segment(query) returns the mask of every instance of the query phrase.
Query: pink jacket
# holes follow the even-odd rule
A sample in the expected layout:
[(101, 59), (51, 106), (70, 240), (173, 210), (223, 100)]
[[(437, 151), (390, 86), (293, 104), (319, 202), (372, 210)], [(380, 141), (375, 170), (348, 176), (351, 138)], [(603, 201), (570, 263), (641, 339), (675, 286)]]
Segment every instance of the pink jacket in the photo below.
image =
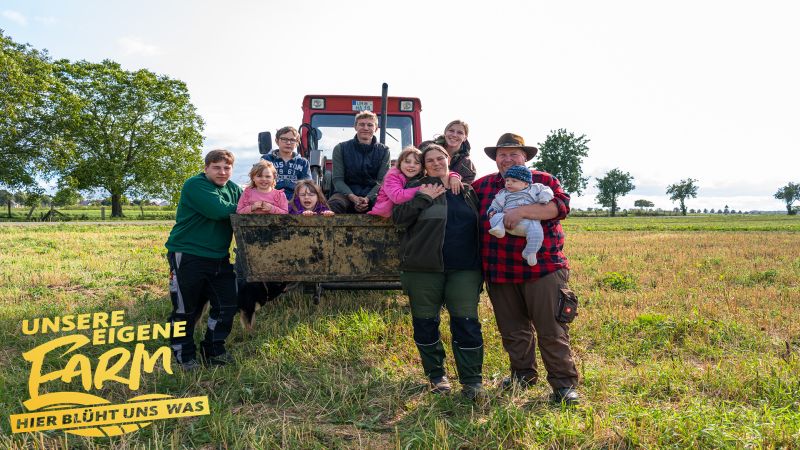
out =
[[(283, 190), (274, 189), (267, 193), (261, 192), (254, 188), (247, 187), (244, 191), (239, 200), (236, 212), (239, 214), (248, 214), (252, 213), (263, 214), (288, 214), (288, 200)], [(252, 212), (251, 207), (256, 201), (264, 201), (271, 204), (275, 207), (273, 211), (269, 213), (262, 211)]]
[(408, 180), (402, 172), (396, 168), (390, 168), (385, 177), (382, 185), (377, 196), (375, 204), (368, 214), (384, 217), (391, 217), (392, 209), (395, 204), (404, 203), (412, 199), (420, 187), (405, 189), (404, 187)]
[[(420, 188), (420, 186), (406, 189), (405, 186), (408, 180), (404, 174), (398, 168), (394, 167), (389, 169), (385, 177), (373, 207), (367, 214), (385, 217), (391, 217), (393, 205), (409, 202)], [(461, 181), (461, 176), (455, 172), (451, 172), (450, 176)]]

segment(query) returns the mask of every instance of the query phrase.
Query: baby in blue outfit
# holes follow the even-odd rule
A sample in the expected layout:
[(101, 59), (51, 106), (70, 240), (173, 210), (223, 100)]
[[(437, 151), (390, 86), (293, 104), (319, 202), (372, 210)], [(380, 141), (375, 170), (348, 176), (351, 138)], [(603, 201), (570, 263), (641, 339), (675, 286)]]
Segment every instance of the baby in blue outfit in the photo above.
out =
[(504, 213), (505, 209), (511, 209), (521, 206), (539, 203), (545, 204), (551, 201), (554, 197), (552, 189), (540, 183), (532, 183), (531, 170), (521, 165), (516, 165), (508, 169), (504, 175), (506, 187), (496, 195), (487, 211), (491, 227), (489, 233), (498, 238), (503, 238), (507, 232), (512, 235), (526, 237), (527, 243), (521, 255), (531, 267), (537, 264), (536, 255), (543, 242), (543, 230), (539, 220), (524, 219), (512, 230), (506, 230), (503, 224)]

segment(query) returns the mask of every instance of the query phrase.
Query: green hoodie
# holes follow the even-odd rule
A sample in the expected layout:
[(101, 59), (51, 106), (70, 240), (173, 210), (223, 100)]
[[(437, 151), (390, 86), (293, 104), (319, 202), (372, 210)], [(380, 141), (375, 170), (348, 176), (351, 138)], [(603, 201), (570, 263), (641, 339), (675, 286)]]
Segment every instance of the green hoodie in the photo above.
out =
[(236, 212), (237, 204), (242, 191), (241, 187), (230, 181), (221, 187), (207, 179), (205, 173), (201, 173), (188, 179), (183, 185), (176, 215), (176, 222), (165, 245), (170, 252), (184, 252), (193, 255), (216, 259), (229, 257), (229, 250), (232, 238), (232, 229), (229, 216)]

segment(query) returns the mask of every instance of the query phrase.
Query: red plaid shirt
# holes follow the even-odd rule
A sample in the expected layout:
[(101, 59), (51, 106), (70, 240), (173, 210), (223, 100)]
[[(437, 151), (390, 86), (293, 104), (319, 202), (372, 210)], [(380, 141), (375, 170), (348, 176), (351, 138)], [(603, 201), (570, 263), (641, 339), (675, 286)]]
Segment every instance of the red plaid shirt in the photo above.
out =
[(495, 195), (506, 186), (503, 177), (498, 173), (485, 176), (475, 181), (472, 185), (479, 199), (480, 205), (480, 215), (481, 256), (484, 275), (489, 283), (519, 283), (537, 279), (563, 268), (569, 268), (567, 259), (563, 252), (565, 236), (560, 221), (566, 217), (569, 212), (569, 195), (565, 193), (558, 180), (549, 173), (532, 170), (532, 182), (544, 184), (553, 190), (555, 203), (558, 209), (558, 216), (554, 219), (541, 221), (544, 235), (542, 247), (537, 254), (537, 266), (529, 266), (521, 256), (527, 238), (506, 234), (505, 238), (499, 239), (489, 234), (489, 221), (486, 213)]

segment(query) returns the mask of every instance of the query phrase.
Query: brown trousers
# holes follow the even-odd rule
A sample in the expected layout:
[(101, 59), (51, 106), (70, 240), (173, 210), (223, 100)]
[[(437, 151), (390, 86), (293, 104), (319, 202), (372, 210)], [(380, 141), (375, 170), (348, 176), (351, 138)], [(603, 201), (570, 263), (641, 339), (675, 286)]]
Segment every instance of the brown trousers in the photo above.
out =
[(564, 268), (537, 280), (523, 283), (487, 283), (488, 291), (504, 347), (509, 355), (512, 375), (534, 382), (538, 379), (535, 347), (538, 339), (538, 345), (547, 374), (547, 380), (553, 389), (578, 386), (578, 373), (572, 356), (569, 342), (568, 325), (556, 321), (555, 316), (559, 300), (560, 288), (567, 287), (570, 272)]

